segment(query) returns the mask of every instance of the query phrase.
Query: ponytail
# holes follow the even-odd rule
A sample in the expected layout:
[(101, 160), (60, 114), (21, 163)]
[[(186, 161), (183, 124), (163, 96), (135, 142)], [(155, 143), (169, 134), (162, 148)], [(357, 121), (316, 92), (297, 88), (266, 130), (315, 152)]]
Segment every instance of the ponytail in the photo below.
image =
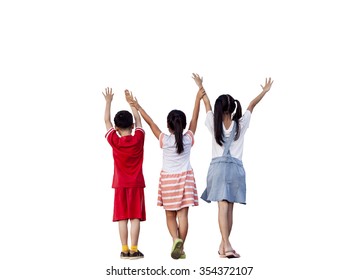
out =
[(217, 99), (214, 106), (214, 134), (216, 142), (217, 142), (221, 147), (224, 142), (223, 139), (223, 123), (222, 125), (223, 119), (223, 96), (221, 96), (217, 98)]
[(176, 117), (174, 121), (174, 133), (176, 142), (177, 152), (178, 154), (182, 153), (184, 149), (183, 144), (183, 130), (181, 120), (179, 117)]
[(182, 111), (178, 110), (173, 110), (168, 114), (167, 119), (168, 126), (174, 133), (175, 138), (176, 142), (177, 151), (178, 155), (184, 151), (183, 134), (183, 130), (185, 129), (186, 125), (186, 117), (184, 113)]
[(236, 132), (234, 140), (237, 140), (239, 138), (240, 134), (240, 128), (239, 121), (242, 116), (242, 108), (240, 102), (238, 100), (234, 100), (236, 104), (236, 111), (233, 117), (233, 121), (235, 121), (236, 125)]

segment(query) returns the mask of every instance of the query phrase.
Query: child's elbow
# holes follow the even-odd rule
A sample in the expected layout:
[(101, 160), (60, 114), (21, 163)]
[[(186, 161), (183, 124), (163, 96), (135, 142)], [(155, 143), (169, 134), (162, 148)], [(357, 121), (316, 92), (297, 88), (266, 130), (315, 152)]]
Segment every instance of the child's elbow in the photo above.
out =
[(256, 104), (255, 104), (252, 102), (251, 102), (248, 107), (247, 110), (251, 112), (252, 113), (254, 108)]

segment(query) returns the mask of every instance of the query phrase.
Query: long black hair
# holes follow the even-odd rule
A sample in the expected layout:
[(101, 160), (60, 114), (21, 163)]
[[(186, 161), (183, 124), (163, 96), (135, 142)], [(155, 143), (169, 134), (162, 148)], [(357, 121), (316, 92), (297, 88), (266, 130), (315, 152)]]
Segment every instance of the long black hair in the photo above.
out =
[(168, 114), (167, 118), (167, 122), (168, 126), (174, 133), (176, 142), (177, 151), (178, 155), (184, 151), (183, 136), (183, 130), (185, 129), (186, 125), (186, 117), (184, 113), (182, 111), (178, 110), (173, 110)]
[(232, 120), (236, 123), (236, 127), (235, 140), (239, 139), (240, 131), (239, 120), (242, 116), (242, 110), (240, 102), (227, 94), (225, 95), (221, 95), (216, 99), (214, 107), (214, 133), (216, 142), (221, 146), (224, 142), (223, 138), (224, 134), (223, 129), (223, 114), (229, 114), (232, 116)]

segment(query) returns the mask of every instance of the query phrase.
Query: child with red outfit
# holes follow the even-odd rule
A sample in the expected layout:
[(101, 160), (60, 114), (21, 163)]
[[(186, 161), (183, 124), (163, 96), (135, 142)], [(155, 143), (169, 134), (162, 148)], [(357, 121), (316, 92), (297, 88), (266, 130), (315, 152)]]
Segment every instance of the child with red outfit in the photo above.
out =
[[(118, 221), (119, 227), (119, 233), (122, 245), (121, 258), (126, 258), (135, 259), (142, 258), (145, 256), (137, 249), (140, 229), (140, 222), (146, 220), (145, 201), (144, 193), (145, 183), (142, 170), (144, 140), (145, 134), (142, 128), (141, 119), (136, 108), (131, 107), (133, 115), (129, 112), (125, 110), (120, 111), (115, 115), (114, 122), (115, 126), (113, 127), (110, 116), (111, 105), (113, 97), (112, 88), (106, 88), (103, 94), (106, 101), (105, 114), (104, 118), (107, 131), (105, 136), (108, 142), (112, 147), (114, 163), (114, 172), (112, 186), (115, 190), (113, 218), (113, 222)], [(128, 219), (131, 225), (130, 231), (131, 247), (128, 247)], [(127, 102), (131, 96), (131, 93), (125, 89), (125, 94)], [(134, 136), (131, 134), (135, 126)]]

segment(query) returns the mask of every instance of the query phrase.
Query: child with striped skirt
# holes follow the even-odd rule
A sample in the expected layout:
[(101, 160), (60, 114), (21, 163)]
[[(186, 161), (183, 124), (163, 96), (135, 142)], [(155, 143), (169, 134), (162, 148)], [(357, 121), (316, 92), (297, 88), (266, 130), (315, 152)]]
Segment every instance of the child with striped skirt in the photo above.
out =
[(199, 89), (196, 96), (192, 117), (188, 130), (184, 133), (186, 125), (186, 116), (181, 110), (174, 110), (170, 111), (167, 117), (167, 123), (169, 134), (162, 132), (142, 107), (138, 103), (136, 99), (132, 98), (132, 105), (136, 108), (147, 123), (158, 140), (163, 152), (163, 163), (159, 181), (157, 206), (161, 206), (165, 209), (167, 226), (173, 241), (171, 252), (172, 259), (185, 259), (184, 244), (188, 231), (188, 214), (189, 206), (198, 206), (198, 197), (194, 175), (190, 162), (190, 155), (191, 149), (194, 143), (194, 135), (196, 130), (200, 107), (200, 101), (205, 93), (203, 89)]

